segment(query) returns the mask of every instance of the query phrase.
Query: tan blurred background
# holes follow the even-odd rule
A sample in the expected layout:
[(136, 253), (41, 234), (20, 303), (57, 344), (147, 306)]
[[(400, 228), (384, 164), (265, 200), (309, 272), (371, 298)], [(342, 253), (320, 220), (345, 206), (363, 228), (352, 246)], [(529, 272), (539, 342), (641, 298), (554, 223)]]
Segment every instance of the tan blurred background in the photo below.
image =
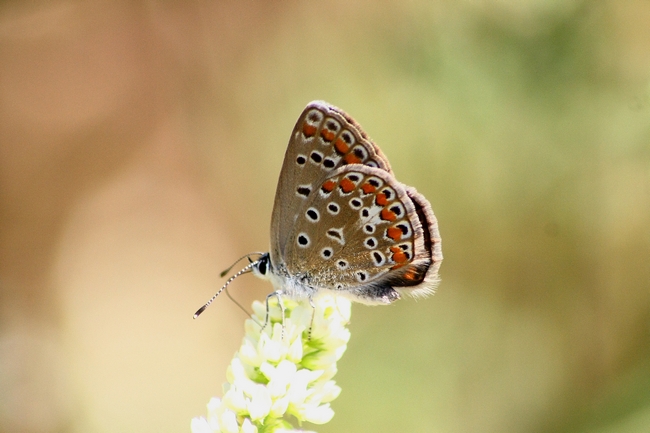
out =
[[(291, 128), (306, 102), (322, 98), (343, 108), (358, 120), (387, 154), (399, 179), (427, 195), (440, 221), (445, 258), (439, 294), (422, 302), (407, 300), (390, 307), (353, 307), (352, 339), (336, 377), (344, 392), (333, 405), (337, 415), (329, 425), (310, 428), (323, 432), (650, 432), (650, 3), (646, 1), (363, 1), (89, 2), (56, 0), (47, 2), (0, 1), (0, 432), (188, 432), (191, 417), (204, 414), (209, 397), (220, 394), (227, 364), (242, 339), (244, 314), (224, 296), (196, 322), (190, 316), (222, 283), (218, 273), (243, 253), (267, 249), (269, 221), (277, 177)], [(244, 305), (264, 297), (271, 286), (245, 276), (231, 290)]]

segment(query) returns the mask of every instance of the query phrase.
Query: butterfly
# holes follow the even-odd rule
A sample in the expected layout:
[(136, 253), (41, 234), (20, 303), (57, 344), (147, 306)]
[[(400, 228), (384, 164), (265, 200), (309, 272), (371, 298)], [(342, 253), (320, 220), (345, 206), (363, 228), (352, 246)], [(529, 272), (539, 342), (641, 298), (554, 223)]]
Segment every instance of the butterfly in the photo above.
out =
[(274, 296), (311, 301), (318, 293), (329, 292), (364, 304), (377, 305), (394, 303), (404, 294), (417, 297), (433, 293), (439, 280), (438, 273), (443, 258), (437, 220), (427, 199), (412, 187), (403, 184), (396, 179), (385, 155), (354, 120), (342, 110), (323, 101), (313, 101), (306, 106), (292, 131), (279, 177), (271, 220), (269, 252), (259, 254), (258, 258), (229, 279), (213, 298), (195, 313), (195, 318), (239, 275), (250, 272), (261, 278), (270, 280), (275, 289), (267, 298)]

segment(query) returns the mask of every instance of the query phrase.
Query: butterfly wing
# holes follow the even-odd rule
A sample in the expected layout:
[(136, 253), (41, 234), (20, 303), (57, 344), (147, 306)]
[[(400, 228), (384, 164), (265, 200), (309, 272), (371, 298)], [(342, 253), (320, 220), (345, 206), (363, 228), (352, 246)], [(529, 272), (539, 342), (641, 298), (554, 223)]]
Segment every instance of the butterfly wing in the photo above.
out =
[(285, 244), (286, 268), (289, 275), (301, 285), (318, 290), (333, 290), (366, 304), (389, 303), (399, 298), (402, 291), (412, 295), (421, 295), (432, 292), (438, 280), (437, 275), (442, 258), (440, 238), (436, 219), (427, 200), (414, 189), (398, 182), (391, 173), (375, 167), (353, 164), (339, 168), (325, 176), (301, 205), (288, 210), (288, 217), (293, 223)]
[(307, 105), (298, 120), (291, 135), (278, 182), (271, 222), (271, 246), (270, 257), (272, 265), (276, 268), (285, 262), (286, 246), (296, 222), (296, 211), (303, 208), (308, 197), (322, 184), (322, 180), (333, 171), (348, 164), (361, 164), (375, 167), (388, 173), (392, 172), (388, 161), (379, 148), (370, 140), (357, 123), (341, 110), (323, 101), (313, 101)]

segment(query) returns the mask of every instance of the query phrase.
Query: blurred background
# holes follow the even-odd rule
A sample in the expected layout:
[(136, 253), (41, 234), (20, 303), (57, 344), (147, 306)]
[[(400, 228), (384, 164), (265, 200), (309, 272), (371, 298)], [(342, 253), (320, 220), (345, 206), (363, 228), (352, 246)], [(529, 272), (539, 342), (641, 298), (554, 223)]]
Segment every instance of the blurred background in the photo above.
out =
[[(437, 295), (422, 301), (404, 300), (391, 307), (353, 307), (352, 338), (336, 379), (344, 391), (332, 405), (337, 415), (327, 426), (303, 426), (321, 432), (648, 432), (650, 427), (650, 2), (642, 0), (406, 1), (159, 1), (129, 2), (58, 0), (43, 2), (0, 1), (0, 432), (188, 432), (191, 417), (203, 415), (210, 396), (220, 396), (227, 364), (242, 340), (245, 315), (223, 296), (197, 322), (191, 316), (223, 283), (218, 273), (245, 252), (268, 250), (270, 217), (277, 179), (289, 135), (302, 108), (313, 99), (325, 99), (351, 113), (387, 154), (398, 178), (427, 195), (439, 220), (445, 256)], [(247, 275), (231, 286), (234, 296), (245, 305), (268, 294), (271, 286)]]

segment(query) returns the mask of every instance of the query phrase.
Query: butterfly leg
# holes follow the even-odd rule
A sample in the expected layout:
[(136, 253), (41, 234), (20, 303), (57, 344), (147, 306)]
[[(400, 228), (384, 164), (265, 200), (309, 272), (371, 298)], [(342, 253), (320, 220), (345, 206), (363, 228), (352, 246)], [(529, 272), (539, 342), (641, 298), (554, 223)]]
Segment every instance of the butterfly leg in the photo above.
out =
[(266, 300), (266, 315), (264, 325), (262, 328), (262, 332), (270, 322), (270, 307), (269, 302), (272, 297), (277, 297), (278, 303), (281, 310), (282, 326), (282, 339), (284, 339), (285, 325), (285, 309), (283, 304), (281, 295), (283, 294), (282, 290), (277, 290), (267, 295)]
[(316, 305), (315, 305), (311, 296), (309, 298), (309, 303), (312, 308), (312, 316), (308, 333), (308, 341), (310, 341), (311, 340), (313, 324), (314, 320), (315, 314)]

